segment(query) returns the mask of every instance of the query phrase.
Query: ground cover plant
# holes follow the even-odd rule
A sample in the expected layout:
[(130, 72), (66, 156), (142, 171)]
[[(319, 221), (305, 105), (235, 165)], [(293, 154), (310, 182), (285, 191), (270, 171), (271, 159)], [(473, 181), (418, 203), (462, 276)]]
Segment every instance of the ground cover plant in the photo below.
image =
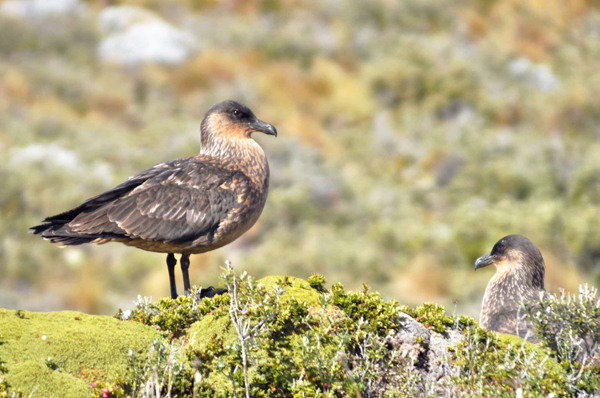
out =
[[(44, 396), (49, 388), (60, 391), (60, 396), (92, 395), (99, 397), (374, 397), (498, 397), (531, 396), (586, 397), (599, 393), (600, 373), (598, 348), (591, 346), (600, 328), (599, 303), (594, 290), (583, 287), (578, 296), (553, 296), (526, 316), (535, 323), (543, 343), (535, 345), (513, 336), (484, 331), (471, 317), (447, 314), (442, 306), (430, 302), (413, 308), (384, 298), (366, 285), (358, 291), (348, 291), (339, 282), (329, 287), (321, 275), (313, 275), (307, 280), (281, 276), (256, 280), (245, 272), (237, 273), (229, 264), (221, 279), (228, 292), (201, 299), (201, 289), (195, 288), (190, 295), (174, 299), (164, 298), (155, 303), (149, 298), (139, 298), (135, 310), (121, 311), (112, 319), (105, 317), (82, 318), (74, 313), (42, 314), (4, 310), (3, 321), (35, 342), (21, 341), (1, 327), (0, 358), (6, 358), (0, 374), (0, 396)], [(106, 340), (121, 347), (107, 357), (104, 351), (86, 347), (83, 339), (78, 347), (61, 348), (60, 341), (94, 325), (108, 325)], [(135, 339), (136, 334), (143, 333), (145, 337), (134, 346), (121, 336), (110, 334), (110, 329), (125, 331)], [(51, 334), (40, 336), (48, 322), (63, 322), (72, 320)], [(26, 376), (32, 373), (45, 376), (44, 382)], [(566, 317), (575, 307), (579, 308), (577, 313)], [(556, 332), (548, 333), (549, 324)]]

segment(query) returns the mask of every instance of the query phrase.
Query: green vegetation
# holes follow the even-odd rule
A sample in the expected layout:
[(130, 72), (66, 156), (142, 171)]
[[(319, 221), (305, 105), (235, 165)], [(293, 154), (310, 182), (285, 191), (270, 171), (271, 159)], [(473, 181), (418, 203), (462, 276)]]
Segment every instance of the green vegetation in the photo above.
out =
[(71, 311), (41, 313), (0, 309), (0, 357), (5, 365), (0, 371), (0, 391), (12, 387), (22, 391), (26, 398), (34, 391), (34, 396), (48, 397), (60, 390), (61, 396), (78, 398), (93, 395), (92, 382), (99, 387), (108, 385), (115, 389), (132, 377), (130, 362), (146, 360), (147, 352), (153, 341), (160, 338), (160, 334), (153, 329), (136, 322), (123, 322), (104, 316), (93, 316)]
[[(305, 281), (289, 277), (272, 277), (256, 280), (246, 273), (237, 274), (229, 265), (223, 279), (229, 293), (203, 299), (199, 290), (179, 299), (161, 299), (156, 305), (145, 298), (140, 298), (134, 311), (119, 313), (113, 318), (71, 312), (43, 313), (0, 310), (0, 356), (7, 364), (0, 368), (0, 396), (95, 396), (148, 398), (157, 396), (190, 397), (339, 397), (491, 397), (538, 396), (573, 397), (599, 392), (600, 374), (598, 364), (577, 362), (562, 355), (570, 346), (568, 342), (558, 341), (558, 346), (532, 345), (515, 336), (498, 334), (483, 330), (469, 316), (447, 316), (443, 307), (431, 303), (413, 309), (382, 298), (365, 287), (359, 291), (346, 291), (339, 282), (327, 289), (325, 279), (318, 274), (311, 277), (312, 284), (319, 280), (320, 292)], [(563, 323), (571, 332), (583, 334), (600, 329), (600, 318), (589, 319), (583, 327), (576, 317)], [(547, 316), (559, 315), (564, 301), (556, 297), (545, 309)], [(582, 290), (580, 314), (593, 312), (598, 303), (586, 299)], [(591, 356), (598, 355), (597, 347)]]
[(465, 340), (458, 344), (453, 349), (452, 363), (455, 367), (452, 383), (446, 386), (446, 396), (454, 396), (458, 391), (477, 397), (512, 397), (519, 389), (524, 396), (577, 396), (576, 390), (569, 391), (570, 386), (563, 370), (550, 355), (550, 351), (545, 352), (529, 343), (525, 343), (520, 338), (509, 335), (498, 336), (478, 328), (474, 328), (469, 330)]
[(86, 13), (23, 21), (0, 15), (0, 180), (0, 307), (46, 310), (67, 308), (108, 315), (140, 293), (160, 298), (168, 294), (163, 256), (116, 245), (60, 249), (27, 234), (27, 228), (117, 184), (133, 174), (162, 161), (196, 154), (199, 148), (199, 121), (210, 105), (225, 98), (239, 98), (280, 131), (278, 139), (258, 139), (268, 154), (272, 172), (271, 192), (263, 215), (256, 226), (237, 242), (216, 252), (192, 257), (192, 280), (204, 286), (216, 285), (223, 260), (243, 258), (243, 267), (258, 277), (279, 274), (308, 278), (315, 271), (356, 291), (366, 281), (383, 295), (414, 306), (431, 300), (452, 309), (458, 299), (458, 312), (476, 317), (490, 271), (473, 273), (471, 263), (509, 232), (527, 235), (542, 251), (548, 265), (548, 289), (574, 291), (582, 281), (598, 284), (600, 241), (600, 144), (598, 140), (600, 76), (600, 46), (596, 45), (600, 11), (597, 1), (530, 0), (464, 1), (441, 0), (373, 1), (359, 7), (352, 1), (323, 2), (314, 0), (245, 2), (124, 0), (115, 4), (145, 6), (178, 27), (189, 28), (198, 41), (198, 52), (179, 65), (120, 68), (99, 62), (96, 48), (104, 37), (96, 25), (105, 2), (88, 0)]
[(600, 390), (600, 298), (596, 289), (585, 284), (580, 287), (578, 294), (566, 294), (563, 289), (560, 294), (542, 298), (537, 302), (527, 304), (523, 306), (527, 318), (533, 322), (537, 335), (542, 339), (542, 345), (550, 349), (563, 366), (575, 391), (583, 391), (587, 393)]

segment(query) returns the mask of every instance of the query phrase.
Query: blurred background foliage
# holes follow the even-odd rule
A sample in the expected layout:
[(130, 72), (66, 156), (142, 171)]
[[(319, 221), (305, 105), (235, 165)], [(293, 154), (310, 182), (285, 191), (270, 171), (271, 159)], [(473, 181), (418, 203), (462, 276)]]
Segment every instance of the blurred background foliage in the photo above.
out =
[[(3, 0), (0, 9), (0, 307), (40, 310), (77, 309), (92, 313), (114, 313), (118, 307), (131, 308), (136, 295), (168, 296), (165, 256), (114, 244), (60, 249), (26, 232), (45, 217), (68, 209), (158, 162), (195, 155), (199, 149), (199, 122), (211, 104), (229, 98), (242, 101), (281, 132), (278, 138), (256, 136), (270, 160), (272, 187), (265, 211), (256, 226), (238, 241), (218, 251), (192, 257), (192, 282), (216, 286), (225, 258), (256, 276), (286, 274), (305, 278), (316, 271), (355, 290), (365, 281), (384, 295), (410, 305), (430, 300), (451, 306), (457, 299), (459, 313), (478, 316), (482, 294), (493, 270), (472, 271), (472, 263), (505, 234), (524, 233), (542, 250), (547, 266), (547, 288), (555, 293), (560, 286), (574, 292), (579, 282), (600, 283), (600, 4), (590, 0), (374, 0), (359, 3), (348, 0), (144, 0), (100, 1), (54, 0), (54, 10), (39, 0)], [(122, 38), (133, 25), (156, 19), (185, 38), (180, 59), (109, 60), (104, 52), (107, 41)], [(116, 33), (101, 24), (110, 6), (113, 13), (133, 14)], [(139, 33), (121, 55), (125, 58), (154, 40)]]

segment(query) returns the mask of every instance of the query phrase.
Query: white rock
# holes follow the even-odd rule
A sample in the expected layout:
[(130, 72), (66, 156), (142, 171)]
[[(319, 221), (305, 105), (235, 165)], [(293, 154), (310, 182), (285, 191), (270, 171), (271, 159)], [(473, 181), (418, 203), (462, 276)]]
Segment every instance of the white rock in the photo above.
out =
[(178, 64), (193, 54), (196, 48), (194, 37), (190, 34), (173, 26), (149, 11), (135, 7), (127, 7), (109, 7), (103, 11), (100, 17), (100, 26), (103, 31), (112, 33), (101, 42), (98, 49), (98, 55), (105, 62), (132, 66), (153, 62), (167, 64)]
[(84, 5), (78, 0), (7, 0), (0, 5), (0, 15), (18, 18), (31, 18), (44, 17), (56, 15), (62, 15), (77, 12), (83, 9)]
[(73, 152), (58, 145), (54, 144), (45, 145), (43, 144), (31, 144), (25, 147), (15, 148), (10, 149), (9, 164), (14, 167), (19, 167), (39, 162), (43, 163), (46, 167), (56, 167), (68, 169), (76, 169), (81, 166), (78, 156)]
[(544, 92), (548, 92), (560, 86), (560, 82), (554, 74), (549, 66), (544, 64), (537, 64), (524, 57), (520, 57), (510, 62), (509, 67), (509, 71), (514, 76), (524, 80), (527, 83), (535, 87)]

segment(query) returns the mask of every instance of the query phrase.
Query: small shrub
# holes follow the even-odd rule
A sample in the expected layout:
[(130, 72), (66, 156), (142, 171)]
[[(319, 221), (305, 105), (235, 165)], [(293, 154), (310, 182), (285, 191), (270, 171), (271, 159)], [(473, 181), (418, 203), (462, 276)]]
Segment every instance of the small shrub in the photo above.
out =
[(137, 301), (135, 302), (136, 308), (126, 315), (121, 309), (115, 316), (117, 319), (137, 321), (169, 333), (174, 337), (182, 336), (192, 324), (200, 319), (216, 307), (229, 306), (229, 297), (227, 294), (217, 295), (211, 298), (203, 297), (203, 289), (194, 286), (188, 296), (180, 296), (175, 299), (167, 298), (162, 298), (156, 303), (152, 303), (152, 298), (139, 296)]
[(507, 342), (500, 339), (496, 333), (483, 330), (476, 325), (465, 330), (466, 339), (452, 348), (448, 363), (452, 364), (446, 377), (437, 387), (440, 391), (440, 396), (449, 397), (471, 395), (479, 397), (548, 396), (568, 396), (566, 389), (566, 381), (559, 367), (546, 366), (549, 359), (549, 353), (534, 348), (531, 344), (519, 339)]
[(311, 287), (321, 293), (326, 291), (325, 285), (326, 281), (325, 277), (319, 274), (312, 274), (307, 280), (307, 281)]
[(172, 340), (170, 344), (163, 340), (157, 339), (153, 343), (149, 351), (147, 360), (143, 363), (138, 364), (132, 363), (134, 370), (133, 383), (133, 396), (146, 398), (178, 395), (188, 390), (192, 387), (190, 382), (191, 376), (189, 366), (186, 366), (185, 358), (182, 354), (182, 349), (184, 345), (183, 341)]
[(533, 325), (544, 346), (551, 349), (554, 357), (566, 368), (569, 385), (569, 390), (574, 392), (583, 391), (588, 393), (600, 389), (600, 300), (597, 289), (584, 284), (580, 286), (578, 295), (567, 294), (562, 289), (559, 295), (548, 295), (533, 303), (524, 303), (523, 308), (527, 318)]

